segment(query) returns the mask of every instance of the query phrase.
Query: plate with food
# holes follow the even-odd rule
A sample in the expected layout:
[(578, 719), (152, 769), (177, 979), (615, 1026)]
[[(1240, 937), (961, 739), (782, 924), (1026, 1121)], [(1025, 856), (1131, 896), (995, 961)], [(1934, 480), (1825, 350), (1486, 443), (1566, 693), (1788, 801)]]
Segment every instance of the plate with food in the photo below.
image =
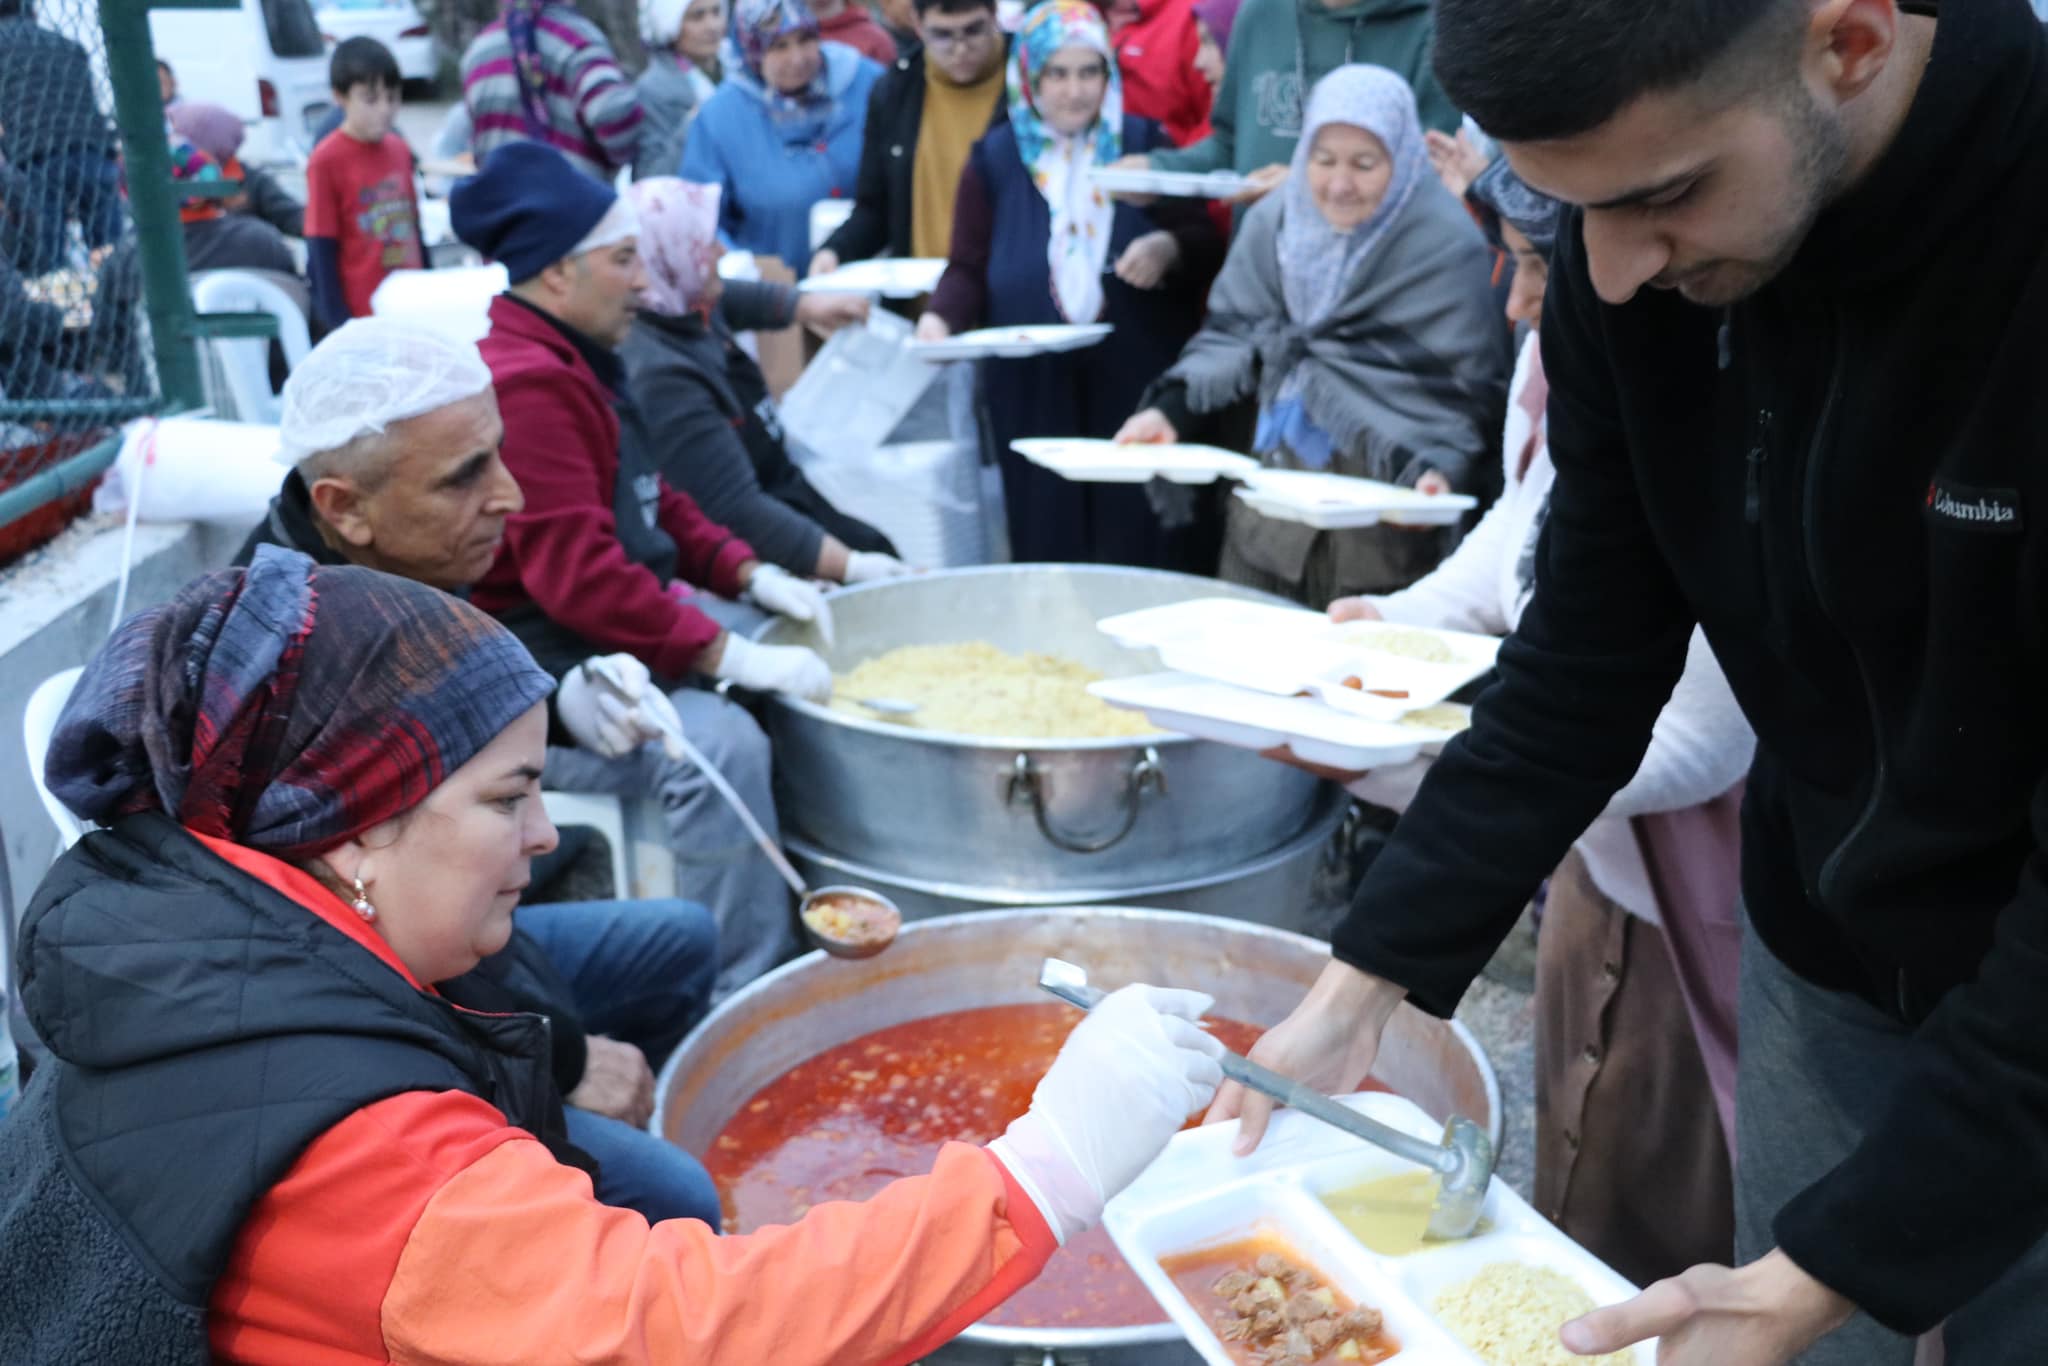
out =
[(1083, 349), (1098, 344), (1113, 331), (1112, 324), (1047, 324), (984, 328), (962, 333), (937, 341), (914, 340), (908, 344), (908, 354), (930, 363), (995, 358), (1016, 359)]
[(1112, 706), (1140, 712), (1154, 727), (1259, 752), (1284, 750), (1305, 763), (1352, 772), (1402, 765), (1428, 752), (1440, 739), (1434, 732), (1342, 713), (1311, 698), (1282, 696), (1241, 688), (1192, 674), (1169, 672), (1092, 683), (1088, 691)]
[(1229, 199), (1247, 190), (1253, 184), (1249, 177), (1235, 172), (1178, 172), (1096, 165), (1088, 171), (1090, 182), (1107, 193), (1190, 198)]
[(1039, 466), (1076, 482), (1143, 483), (1157, 477), (1179, 484), (1199, 485), (1211, 483), (1220, 478), (1241, 478), (1258, 467), (1257, 461), (1244, 455), (1201, 444), (1120, 443), (1096, 438), (1054, 437), (1013, 440), (1012, 448)]
[[(1564, 1321), (1633, 1296), (1636, 1288), (1541, 1217), (1498, 1177), (1492, 1182), (1478, 1229), (1465, 1239), (1435, 1241), (1427, 1233), (1435, 1176), (1294, 1111), (1278, 1111), (1261, 1148), (1245, 1159), (1234, 1155), (1235, 1127), (1220, 1124), (1178, 1134), (1156, 1162), (1105, 1210), (1104, 1227), (1197, 1352), (1216, 1366), (1336, 1366), (1385, 1361), (1410, 1366), (1653, 1366), (1655, 1342), (1604, 1357), (1578, 1358), (1565, 1352), (1557, 1338)], [(1343, 1103), (1408, 1133), (1435, 1140), (1443, 1126), (1411, 1102), (1390, 1094), (1343, 1097)]]
[(866, 294), (895, 299), (917, 298), (935, 290), (948, 262), (943, 258), (879, 258), (850, 262), (831, 272), (807, 278), (797, 286), (801, 292)]

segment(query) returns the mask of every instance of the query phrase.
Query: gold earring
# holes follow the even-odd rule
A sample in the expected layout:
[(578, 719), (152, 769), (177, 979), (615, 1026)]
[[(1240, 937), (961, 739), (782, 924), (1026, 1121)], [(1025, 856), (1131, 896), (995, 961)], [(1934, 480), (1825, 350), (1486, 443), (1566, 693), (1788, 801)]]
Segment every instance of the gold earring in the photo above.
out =
[(359, 876), (354, 879), (353, 896), (351, 906), (355, 913), (366, 922), (374, 922), (377, 914), (376, 909), (368, 899), (365, 884)]

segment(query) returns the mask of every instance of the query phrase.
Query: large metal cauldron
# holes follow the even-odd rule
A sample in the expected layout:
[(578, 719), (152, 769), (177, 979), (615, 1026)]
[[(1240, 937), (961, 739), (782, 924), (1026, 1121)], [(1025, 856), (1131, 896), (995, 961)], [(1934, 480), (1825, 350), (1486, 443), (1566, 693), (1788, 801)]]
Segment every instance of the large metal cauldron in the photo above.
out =
[[(765, 721), (777, 754), (779, 812), (786, 830), (815, 852), (887, 874), (973, 888), (972, 902), (1002, 902), (1006, 891), (1053, 897), (1064, 889), (1156, 889), (1230, 871), (1292, 843), (1328, 810), (1312, 777), (1249, 752), (1182, 736), (1058, 741), (973, 737), (911, 729), (777, 696), (766, 703)], [(1155, 654), (1121, 648), (1095, 628), (1103, 617), (1203, 596), (1266, 597), (1249, 590), (1193, 576), (1100, 566), (1018, 565), (935, 572), (857, 588), (833, 596), (837, 645), (826, 656), (840, 673), (898, 646), (986, 641), (1004, 650), (1057, 653), (1111, 677), (1157, 670)], [(776, 620), (760, 633), (764, 641), (820, 644), (809, 626)]]
[[(894, 946), (877, 958), (852, 963), (811, 953), (752, 984), (716, 1009), (673, 1055), (660, 1077), (653, 1131), (691, 1151), (702, 1154), (754, 1092), (817, 1052), (869, 1032), (937, 1013), (1043, 1000), (1035, 985), (1040, 961), (1050, 954), (1081, 963), (1106, 988), (1141, 980), (1211, 992), (1219, 1015), (1264, 1025), (1276, 1024), (1299, 1000), (1330, 957), (1325, 944), (1292, 933), (1204, 916), (1123, 908), (1063, 908), (964, 914), (908, 925)], [(1440, 1119), (1455, 1111), (1476, 1118), (1500, 1142), (1499, 1090), (1492, 1068), (1469, 1032), (1403, 1005), (1388, 1027), (1374, 1075)], [(1199, 1360), (1169, 1323), (1133, 1328), (1028, 1329), (976, 1325), (928, 1360), (953, 1366), (1081, 1366), (1181, 1366)]]

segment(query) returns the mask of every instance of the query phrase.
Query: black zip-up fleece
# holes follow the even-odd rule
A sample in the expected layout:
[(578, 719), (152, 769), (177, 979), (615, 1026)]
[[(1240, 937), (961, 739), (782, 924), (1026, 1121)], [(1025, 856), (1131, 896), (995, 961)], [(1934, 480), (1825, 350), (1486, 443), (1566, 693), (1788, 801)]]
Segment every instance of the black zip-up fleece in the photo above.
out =
[(1681, 668), (1692, 624), (1701, 624), (1760, 740), (1744, 811), (1744, 900), (1763, 943), (1807, 981), (1859, 996), (1915, 1027), (1913, 1073), (1849, 1159), (1790, 1203), (1775, 1223), (1780, 1246), (1801, 1266), (1897, 1331), (1923, 1331), (1985, 1287), (2048, 1231), (2048, 563), (2048, 40), (2022, 0), (1974, 0), (1942, 6), (1934, 52), (1901, 135), (1868, 176), (1824, 214), (1786, 272), (1753, 298), (1719, 312), (1649, 288), (1618, 308), (1597, 300), (1575, 219), (1561, 236), (1542, 327), (1556, 491), (1539, 548), (1538, 591), (1465, 738), (1449, 747), (1366, 880), (1334, 944), (1340, 959), (1406, 986), (1424, 1009), (1450, 1011), (1535, 886), (1634, 771)]

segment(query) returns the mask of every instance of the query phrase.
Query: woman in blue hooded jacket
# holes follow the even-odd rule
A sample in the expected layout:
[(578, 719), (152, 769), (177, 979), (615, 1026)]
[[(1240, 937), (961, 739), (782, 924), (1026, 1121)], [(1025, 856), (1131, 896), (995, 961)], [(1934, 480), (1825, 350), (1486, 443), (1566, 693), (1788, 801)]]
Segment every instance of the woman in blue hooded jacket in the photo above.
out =
[(682, 179), (722, 187), (722, 230), (733, 246), (776, 258), (800, 273), (811, 257), (810, 212), (819, 200), (851, 197), (856, 184), (869, 94), (883, 68), (842, 44), (821, 42), (818, 22), (803, 0), (741, 0), (735, 7), (733, 38), (740, 60), (693, 124), (680, 169)]

